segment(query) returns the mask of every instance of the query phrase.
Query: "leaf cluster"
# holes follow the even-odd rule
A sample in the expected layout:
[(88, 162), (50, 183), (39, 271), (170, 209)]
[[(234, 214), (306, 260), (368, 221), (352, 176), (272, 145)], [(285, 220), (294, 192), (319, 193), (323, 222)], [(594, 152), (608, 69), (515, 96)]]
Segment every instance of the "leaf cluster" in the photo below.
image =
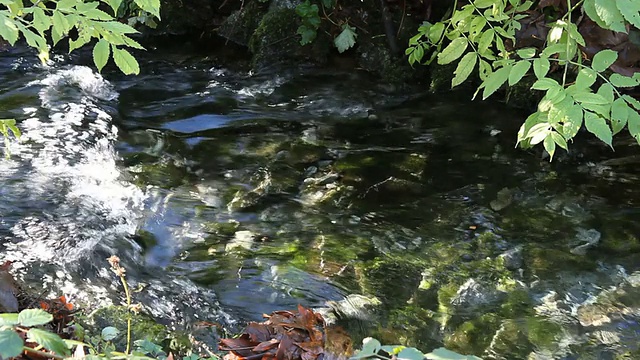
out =
[[(640, 102), (620, 90), (640, 85), (640, 72), (628, 77), (609, 70), (619, 56), (618, 51), (607, 49), (597, 52), (586, 65), (580, 50), (586, 43), (576, 24), (571, 21), (571, 11), (567, 12), (562, 18), (548, 24), (549, 30), (543, 49), (516, 47), (516, 33), (521, 27), (520, 21), (527, 18), (532, 1), (510, 0), (474, 0), (458, 9), (455, 5), (451, 17), (435, 24), (426, 22), (418, 30), (418, 34), (411, 38), (406, 53), (410, 64), (419, 63), (429, 64), (437, 59), (438, 64), (449, 64), (459, 60), (451, 83), (452, 87), (460, 85), (477, 69), (481, 82), (474, 97), (482, 91), (482, 99), (488, 98), (504, 85), (514, 86), (529, 74), (537, 78), (530, 89), (546, 92), (535, 112), (528, 117), (519, 131), (517, 144), (525, 148), (542, 143), (552, 159), (557, 147), (568, 150), (568, 144), (583, 127), (612, 148), (612, 137), (626, 127), (631, 135), (640, 143)], [(614, 31), (627, 32), (630, 26), (640, 26), (640, 2), (631, 0), (585, 0), (581, 3), (584, 12), (603, 28)], [(563, 74), (559, 76), (551, 73), (552, 68), (563, 68)]]
[[(122, 0), (107, 0), (95, 1), (73, 0), (48, 0), (38, 1), (29, 6), (25, 6), (22, 0), (0, 0), (0, 5), (6, 9), (0, 10), (0, 36), (13, 46), (22, 36), (28, 45), (38, 50), (40, 59), (45, 63), (49, 58), (49, 48), (50, 44), (54, 46), (64, 39), (68, 41), (69, 53), (89, 43), (94, 39), (98, 40), (93, 49), (94, 61), (96, 66), (100, 71), (112, 56), (117, 67), (125, 74), (139, 74), (139, 66), (136, 60), (126, 48), (145, 49), (128, 35), (138, 32), (132, 27), (117, 21), (116, 17), (122, 4)], [(160, 0), (134, 0), (136, 5), (141, 9), (159, 18), (160, 14)], [(101, 2), (108, 6), (112, 10), (113, 15), (99, 9)], [(78, 33), (74, 40), (68, 35), (72, 32)]]

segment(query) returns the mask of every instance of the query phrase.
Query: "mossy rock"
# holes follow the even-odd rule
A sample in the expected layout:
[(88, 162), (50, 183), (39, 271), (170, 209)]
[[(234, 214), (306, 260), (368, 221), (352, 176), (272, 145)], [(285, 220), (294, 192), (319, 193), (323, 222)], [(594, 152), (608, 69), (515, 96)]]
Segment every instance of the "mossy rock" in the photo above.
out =
[(234, 235), (238, 229), (241, 223), (235, 220), (231, 220), (227, 222), (216, 222), (206, 223), (204, 226), (204, 231), (206, 232), (225, 237), (230, 237)]
[(247, 3), (244, 7), (236, 11), (225, 19), (218, 29), (218, 34), (224, 38), (243, 46), (248, 46), (251, 37), (258, 27), (266, 11), (266, 7), (258, 1), (252, 1)]
[(151, 232), (142, 229), (138, 229), (132, 237), (135, 242), (142, 247), (143, 250), (148, 250), (154, 247), (158, 244), (158, 240), (155, 235)]
[(481, 355), (490, 344), (496, 331), (500, 328), (501, 320), (496, 314), (491, 313), (487, 313), (474, 320), (464, 322), (451, 334), (445, 338), (445, 348), (464, 354), (470, 354)]
[(156, 344), (161, 344), (165, 339), (169, 338), (169, 333), (165, 327), (157, 322), (150, 316), (143, 314), (134, 314), (128, 310), (125, 306), (112, 305), (98, 309), (85, 317), (78, 317), (77, 320), (86, 330), (86, 334), (89, 338), (99, 336), (105, 327), (113, 327), (119, 330), (119, 336), (112, 342), (118, 351), (123, 351), (126, 347), (127, 320), (131, 315), (131, 337), (132, 341), (146, 339)]
[(389, 83), (406, 83), (415, 76), (415, 72), (404, 58), (393, 55), (390, 50), (385, 37), (379, 37), (369, 41), (365, 41), (359, 44), (358, 50), (359, 54), (359, 63), (362, 68), (372, 73), (380, 75), (383, 81)]
[(506, 318), (516, 318), (525, 315), (533, 315), (534, 311), (533, 307), (533, 303), (530, 294), (524, 289), (517, 289), (508, 293), (507, 297), (501, 306), (499, 311), (500, 315)]
[(360, 282), (364, 292), (375, 296), (391, 308), (399, 308), (405, 306), (408, 300), (412, 297), (418, 286), (421, 280), (421, 269), (425, 268), (419, 264), (401, 258), (393, 257), (384, 257), (372, 261), (365, 264)]
[(174, 188), (184, 184), (189, 180), (191, 176), (187, 172), (185, 168), (177, 165), (174, 161), (168, 159), (164, 159), (156, 163), (139, 165), (131, 168), (128, 170), (136, 175), (136, 183), (141, 186), (152, 185), (167, 189)]
[(299, 17), (293, 8), (280, 8), (272, 7), (262, 18), (259, 25), (252, 35), (249, 41), (249, 49), (253, 54), (252, 64), (256, 68), (262, 68), (267, 66), (271, 66), (275, 63), (281, 63), (307, 61), (318, 63), (325, 63), (332, 43), (326, 40), (323, 31), (318, 31), (318, 36), (312, 44), (303, 47), (300, 43), (300, 38), (297, 34), (297, 30), (301, 22)]

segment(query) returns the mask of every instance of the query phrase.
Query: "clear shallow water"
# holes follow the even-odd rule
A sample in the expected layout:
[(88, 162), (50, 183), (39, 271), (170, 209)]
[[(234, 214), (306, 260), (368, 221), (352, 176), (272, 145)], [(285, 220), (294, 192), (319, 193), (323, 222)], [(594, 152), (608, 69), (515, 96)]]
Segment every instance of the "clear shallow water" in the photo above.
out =
[[(142, 76), (125, 78), (111, 71), (105, 80), (89, 68), (60, 62), (42, 69), (29, 52), (0, 53), (0, 117), (17, 117), (25, 140), (11, 145), (11, 158), (0, 162), (2, 259), (15, 261), (16, 273), (35, 289), (43, 286), (52, 294), (66, 293), (74, 302), (95, 304), (117, 300), (117, 285), (104, 259), (115, 252), (125, 261), (132, 286), (145, 285), (136, 296), (152, 314), (181, 328), (203, 320), (220, 323), (231, 332), (273, 310), (304, 306), (323, 306), (353, 293), (379, 297), (383, 306), (367, 321), (359, 321), (353, 335), (372, 334), (388, 342), (402, 342), (426, 349), (443, 344), (458, 351), (496, 359), (543, 358), (611, 358), (637, 347), (637, 253), (640, 249), (636, 146), (623, 140), (612, 154), (593, 144), (576, 144), (577, 153), (550, 164), (536, 153), (513, 149), (514, 134), (525, 115), (495, 103), (469, 103), (466, 95), (416, 96), (410, 91), (393, 93), (365, 74), (349, 71), (302, 68), (255, 74), (224, 61), (195, 56), (185, 59), (174, 53), (144, 55)], [(506, 267), (499, 256), (514, 250), (521, 252), (519, 264)]]

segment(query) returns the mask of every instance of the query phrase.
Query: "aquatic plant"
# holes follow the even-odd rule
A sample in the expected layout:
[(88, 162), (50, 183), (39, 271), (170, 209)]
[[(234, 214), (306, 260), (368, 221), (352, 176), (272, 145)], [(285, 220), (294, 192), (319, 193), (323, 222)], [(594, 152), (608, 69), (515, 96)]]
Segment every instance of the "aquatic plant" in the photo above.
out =
[[(634, 66), (638, 58), (628, 54), (628, 50), (638, 46), (631, 42), (632, 35), (640, 29), (640, 3), (628, 0), (562, 0), (536, 2), (519, 0), (473, 0), (459, 7), (456, 0), (448, 17), (436, 23), (425, 22), (410, 41), (406, 53), (410, 64), (420, 63), (429, 64), (435, 60), (442, 66), (458, 61), (450, 86), (455, 87), (468, 80), (477, 68), (481, 83), (474, 96), (481, 92), (484, 100), (506, 84), (513, 86), (528, 78), (527, 73), (535, 75), (529, 88), (545, 92), (534, 113), (528, 117), (518, 132), (517, 144), (526, 148), (542, 143), (552, 160), (557, 147), (568, 150), (568, 144), (583, 127), (613, 149), (612, 137), (627, 127), (628, 132), (640, 143), (640, 101), (625, 93), (624, 89), (640, 85), (640, 75)], [(610, 36), (617, 45), (611, 50)], [(573, 16), (578, 10), (587, 16)], [(545, 21), (550, 17), (555, 19), (549, 23)]]

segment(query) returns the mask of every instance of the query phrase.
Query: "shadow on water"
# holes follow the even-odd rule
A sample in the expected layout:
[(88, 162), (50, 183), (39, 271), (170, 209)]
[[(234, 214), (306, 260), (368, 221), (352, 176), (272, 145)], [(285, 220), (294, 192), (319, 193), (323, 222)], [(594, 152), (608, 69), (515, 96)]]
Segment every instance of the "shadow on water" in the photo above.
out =
[[(218, 322), (231, 331), (274, 310), (297, 306), (330, 307), (350, 328), (354, 336), (374, 335), (386, 342), (401, 342), (427, 349), (439, 345), (491, 359), (544, 358), (571, 359), (588, 355), (603, 359), (637, 349), (639, 266), (640, 239), (636, 146), (621, 138), (614, 154), (587, 140), (551, 164), (537, 152), (513, 148), (517, 128), (525, 115), (496, 103), (469, 102), (466, 94), (433, 95), (393, 92), (362, 72), (304, 68), (254, 74), (241, 67), (225, 67), (223, 60), (200, 57), (182, 58), (171, 53), (145, 55), (142, 75), (126, 78), (110, 71), (108, 82), (88, 68), (60, 63), (42, 69), (29, 60), (29, 52), (0, 53), (0, 117), (18, 117), (26, 139), (11, 146), (12, 156), (1, 163), (3, 259), (16, 261), (16, 272), (35, 289), (43, 286), (52, 294), (65, 293), (81, 304), (117, 302), (114, 277), (106, 270), (105, 258), (115, 252), (125, 261), (131, 283), (144, 289), (137, 296), (154, 316), (182, 327), (203, 320)], [(335, 305), (351, 294), (362, 294), (361, 304)]]

